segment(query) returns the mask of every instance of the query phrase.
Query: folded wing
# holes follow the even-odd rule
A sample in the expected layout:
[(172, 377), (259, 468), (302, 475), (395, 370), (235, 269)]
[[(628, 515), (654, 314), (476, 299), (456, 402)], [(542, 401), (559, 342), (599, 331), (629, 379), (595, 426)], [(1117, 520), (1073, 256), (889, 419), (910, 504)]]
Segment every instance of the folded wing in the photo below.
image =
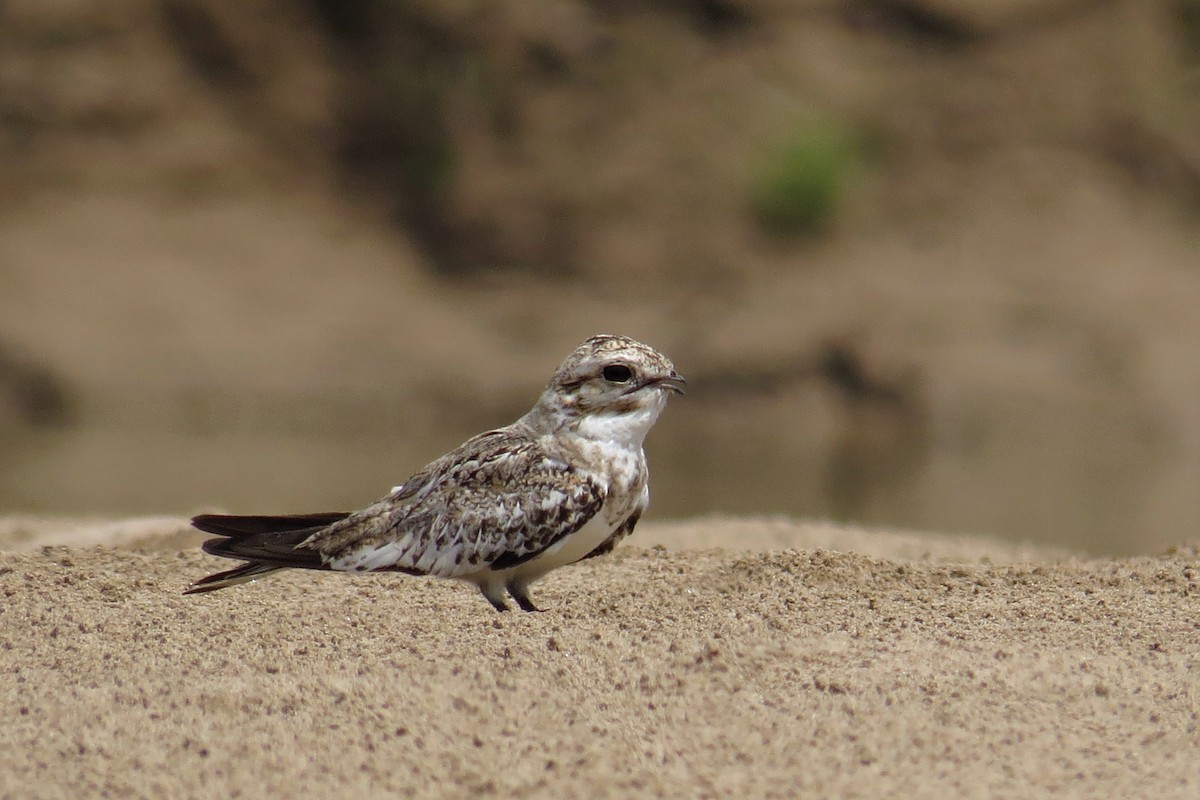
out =
[(355, 572), (393, 570), (446, 577), (461, 577), (488, 568), (500, 569), (518, 565), (583, 526), (602, 507), (606, 489), (595, 478), (570, 466), (565, 460), (545, 451), (537, 441), (504, 428), (477, 437), (433, 464), (379, 502), (315, 534), (303, 547), (319, 552), (333, 569)]
[(220, 536), (205, 542), (202, 549), (211, 554), (249, 562), (233, 569), (209, 576), (190, 586), (188, 593), (210, 591), (252, 580), (285, 568), (319, 569), (355, 572), (390, 571), (455, 578), (490, 569), (506, 569), (520, 564), (582, 527), (603, 505), (607, 488), (594, 477), (570, 466), (567, 460), (546, 451), (537, 439), (515, 426), (479, 435), (424, 469), (376, 503), (355, 513), (337, 512), (287, 516), (200, 515), (193, 520), (194, 527)]

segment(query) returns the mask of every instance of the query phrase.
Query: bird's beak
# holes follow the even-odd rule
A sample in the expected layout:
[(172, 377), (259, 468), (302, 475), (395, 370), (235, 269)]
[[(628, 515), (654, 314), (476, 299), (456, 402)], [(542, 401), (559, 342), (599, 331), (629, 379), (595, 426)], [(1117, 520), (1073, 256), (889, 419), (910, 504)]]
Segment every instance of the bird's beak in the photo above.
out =
[(685, 394), (686, 381), (684, 377), (673, 370), (669, 376), (658, 380), (659, 384), (678, 394), (683, 395)]

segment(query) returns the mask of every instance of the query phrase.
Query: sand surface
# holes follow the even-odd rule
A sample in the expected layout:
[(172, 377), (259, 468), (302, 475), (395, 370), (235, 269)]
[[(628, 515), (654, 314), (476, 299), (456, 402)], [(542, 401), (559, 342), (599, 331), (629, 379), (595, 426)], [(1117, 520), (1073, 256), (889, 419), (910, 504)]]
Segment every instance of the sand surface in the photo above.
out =
[(178, 519), (88, 522), (0, 519), (0, 798), (155, 797), (865, 797), (1200, 797), (1200, 587), (1195, 546), (1130, 560), (1089, 560), (997, 542), (869, 531), (775, 520), (704, 519), (647, 525), (613, 556), (556, 572), (534, 588), (542, 614), (496, 614), (467, 586), (398, 576), (294, 574), (208, 595), (183, 597), (184, 585), (223, 564), (188, 547), (196, 540)]

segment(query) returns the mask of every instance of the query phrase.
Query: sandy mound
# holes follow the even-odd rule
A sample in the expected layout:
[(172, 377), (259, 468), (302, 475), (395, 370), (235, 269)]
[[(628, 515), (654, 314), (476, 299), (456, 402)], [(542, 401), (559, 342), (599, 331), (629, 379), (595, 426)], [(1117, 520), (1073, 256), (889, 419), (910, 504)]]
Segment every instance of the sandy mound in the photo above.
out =
[[(0, 796), (45, 797), (329, 796), (673, 796), (1009, 796), (1024, 795), (1194, 797), (1200, 788), (1197, 624), (1200, 592), (1194, 548), (1153, 559), (1079, 561), (973, 543), (783, 523), (713, 520), (645, 526), (638, 544), (693, 542), (714, 550), (622, 547), (615, 556), (560, 571), (535, 588), (546, 613), (497, 615), (469, 586), (400, 577), (296, 574), (205, 596), (183, 597), (181, 588), (219, 563), (195, 551), (50, 547), (15, 553), (17, 529), (26, 543), (41, 541), (35, 521), (0, 524), (0, 671)], [(148, 545), (152, 526), (177, 543), (179, 520), (117, 524), (118, 540)], [(872, 554), (788, 548), (823, 536), (868, 546)]]

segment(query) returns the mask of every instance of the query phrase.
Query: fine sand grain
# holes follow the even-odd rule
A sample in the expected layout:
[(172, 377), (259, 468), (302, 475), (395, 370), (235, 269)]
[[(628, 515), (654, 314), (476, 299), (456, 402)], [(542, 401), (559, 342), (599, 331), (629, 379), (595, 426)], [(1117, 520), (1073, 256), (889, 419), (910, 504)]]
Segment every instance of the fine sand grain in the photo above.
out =
[(293, 574), (209, 595), (184, 597), (181, 588), (224, 563), (195, 551), (180, 519), (94, 523), (0, 519), (0, 797), (699, 797), (1200, 797), (1200, 588), (1195, 547), (1150, 559), (1084, 560), (992, 542), (770, 521), (708, 519), (646, 526), (613, 556), (556, 572), (534, 588), (545, 614), (495, 614), (471, 587), (406, 577)]

